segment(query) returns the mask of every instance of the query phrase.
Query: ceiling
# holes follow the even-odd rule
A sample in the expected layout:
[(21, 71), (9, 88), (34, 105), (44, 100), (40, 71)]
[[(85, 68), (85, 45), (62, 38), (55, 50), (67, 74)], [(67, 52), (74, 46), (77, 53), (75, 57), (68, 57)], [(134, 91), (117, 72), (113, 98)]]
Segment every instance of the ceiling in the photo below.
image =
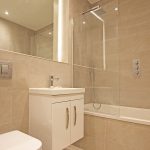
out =
[(100, 0), (87, 0), (92, 4), (98, 2)]
[[(8, 20), (23, 26), (36, 31), (48, 25), (53, 23), (53, 0), (0, 0), (0, 17), (4, 18)], [(5, 15), (5, 11), (9, 11), (9, 15)]]

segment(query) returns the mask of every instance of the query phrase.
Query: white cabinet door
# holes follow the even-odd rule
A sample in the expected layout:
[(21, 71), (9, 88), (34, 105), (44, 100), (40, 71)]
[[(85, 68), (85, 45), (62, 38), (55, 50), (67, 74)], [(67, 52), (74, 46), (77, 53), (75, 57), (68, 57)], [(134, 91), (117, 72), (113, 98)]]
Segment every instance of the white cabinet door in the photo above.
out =
[(70, 115), (71, 115), (70, 110), (70, 102), (61, 102), (63, 103), (58, 103), (52, 104), (52, 149), (55, 150), (63, 150), (61, 149), (65, 148), (70, 145)]
[(72, 144), (82, 138), (83, 138), (84, 134), (84, 100), (74, 100), (76, 101), (71, 101), (71, 144)]

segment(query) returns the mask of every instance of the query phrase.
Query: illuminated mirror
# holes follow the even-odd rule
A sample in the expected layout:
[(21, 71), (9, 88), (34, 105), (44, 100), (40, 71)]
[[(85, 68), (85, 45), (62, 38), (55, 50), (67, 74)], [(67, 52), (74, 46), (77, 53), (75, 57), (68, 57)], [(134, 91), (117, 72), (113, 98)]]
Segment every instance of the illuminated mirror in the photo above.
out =
[(38, 0), (12, 0), (14, 1), (6, 0), (0, 0), (0, 49), (15, 52), (21, 53), (25, 54), (44, 58), (55, 61), (68, 63), (68, 59), (67, 36), (64, 36), (64, 31), (65, 33), (67, 28), (68, 10), (68, 0)]

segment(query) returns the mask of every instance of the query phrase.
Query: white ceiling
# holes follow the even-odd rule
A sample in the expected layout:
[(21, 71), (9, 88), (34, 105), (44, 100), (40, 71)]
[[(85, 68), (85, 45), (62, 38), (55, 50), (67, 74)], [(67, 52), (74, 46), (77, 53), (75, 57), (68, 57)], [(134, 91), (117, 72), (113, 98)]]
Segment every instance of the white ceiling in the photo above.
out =
[[(53, 23), (53, 0), (0, 0), (0, 17), (4, 18), (11, 21), (36, 31), (48, 25)], [(3, 13), (7, 10), (9, 13), (9, 15), (8, 16)]]
[(100, 0), (87, 0), (92, 4), (98, 2)]

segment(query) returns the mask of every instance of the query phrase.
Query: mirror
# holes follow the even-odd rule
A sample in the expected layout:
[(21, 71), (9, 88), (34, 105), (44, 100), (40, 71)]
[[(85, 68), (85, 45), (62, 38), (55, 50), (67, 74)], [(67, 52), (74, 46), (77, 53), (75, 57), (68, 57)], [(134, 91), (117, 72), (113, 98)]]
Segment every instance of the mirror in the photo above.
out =
[[(14, 1), (8, 0), (0, 0), (0, 49), (12, 51), (25, 54), (44, 58), (49, 59), (55, 61), (64, 62), (68, 62), (68, 57), (65, 47), (60, 43), (67, 43), (63, 39), (63, 32), (66, 31), (62, 29), (63, 25), (62, 24), (63, 20), (66, 18), (66, 14), (62, 0), (12, 0)], [(61, 54), (65, 54), (64, 56)]]

